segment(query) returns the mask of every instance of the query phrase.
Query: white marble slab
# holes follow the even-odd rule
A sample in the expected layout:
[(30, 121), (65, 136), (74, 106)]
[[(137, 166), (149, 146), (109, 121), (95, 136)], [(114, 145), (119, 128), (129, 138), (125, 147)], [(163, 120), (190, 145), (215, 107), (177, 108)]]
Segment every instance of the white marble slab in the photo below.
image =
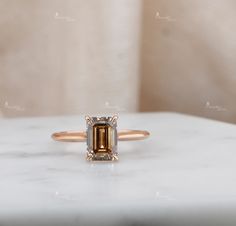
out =
[(220, 122), (172, 113), (154, 113), (150, 114), (133, 114), (121, 115), (119, 121), (119, 128), (148, 129), (152, 134), (149, 140), (134, 142), (119, 142), (120, 161), (116, 163), (90, 163), (85, 161), (86, 144), (82, 143), (58, 143), (51, 140), (50, 136), (52, 132), (69, 129), (73, 130), (86, 128), (83, 117), (75, 116), (70, 117), (7, 119), (0, 120), (0, 226), (29, 225), (182, 225), (212, 225), (217, 226), (236, 225), (236, 126)]

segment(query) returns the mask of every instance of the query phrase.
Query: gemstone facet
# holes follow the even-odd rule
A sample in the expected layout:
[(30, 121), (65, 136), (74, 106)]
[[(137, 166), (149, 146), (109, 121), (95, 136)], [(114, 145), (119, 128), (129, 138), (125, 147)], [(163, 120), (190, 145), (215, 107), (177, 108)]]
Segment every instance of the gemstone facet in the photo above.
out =
[(116, 123), (117, 117), (115, 116), (113, 117), (86, 117), (87, 125), (87, 160), (94, 161), (111, 161), (118, 160), (117, 145), (117, 121)]

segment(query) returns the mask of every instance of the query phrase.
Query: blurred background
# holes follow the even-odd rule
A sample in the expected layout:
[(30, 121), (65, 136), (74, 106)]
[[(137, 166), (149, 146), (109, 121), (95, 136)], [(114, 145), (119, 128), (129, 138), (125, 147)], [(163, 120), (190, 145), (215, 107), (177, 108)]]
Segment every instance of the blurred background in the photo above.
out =
[(130, 112), (173, 111), (200, 116), (235, 123), (236, 119), (236, 31), (236, 2), (232, 0), (132, 0), (32, 0), (0, 0), (0, 113), (2, 117), (16, 117), (60, 115), (73, 114), (101, 114)]

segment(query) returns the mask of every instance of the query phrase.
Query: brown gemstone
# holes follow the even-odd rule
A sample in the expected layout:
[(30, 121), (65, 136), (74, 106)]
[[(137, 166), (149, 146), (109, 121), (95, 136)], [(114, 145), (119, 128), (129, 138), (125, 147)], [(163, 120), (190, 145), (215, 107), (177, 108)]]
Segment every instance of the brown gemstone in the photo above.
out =
[(87, 142), (88, 148), (87, 159), (90, 160), (110, 161), (117, 160), (117, 138), (116, 121), (114, 122), (111, 117), (102, 117), (100, 118), (94, 117), (87, 121)]
[(112, 152), (112, 139), (111, 141), (112, 135), (112, 130), (111, 126), (110, 126), (106, 124), (98, 124), (93, 126), (93, 147), (94, 153), (107, 153)]

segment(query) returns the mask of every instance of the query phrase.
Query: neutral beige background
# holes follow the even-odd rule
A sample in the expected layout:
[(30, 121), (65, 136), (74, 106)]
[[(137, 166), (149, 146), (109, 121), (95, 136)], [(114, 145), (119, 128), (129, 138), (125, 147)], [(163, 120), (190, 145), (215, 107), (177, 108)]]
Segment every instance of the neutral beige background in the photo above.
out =
[(140, 32), (141, 4), (140, 0), (67, 0), (0, 0), (0, 29), (1, 33), (0, 40), (0, 99), (3, 116), (33, 116), (86, 113), (101, 113), (129, 111), (138, 111), (139, 55), (140, 44), (139, 37)]
[(204, 116), (227, 121), (236, 122), (236, 107), (235, 103), (236, 97), (236, 13), (236, 1), (230, 0), (223, 1), (219, 0), (145, 0), (143, 6), (142, 43), (142, 53), (141, 66), (142, 64), (141, 109), (145, 111), (170, 110)]
[(1, 31), (0, 40), (0, 104), (2, 116), (35, 116), (86, 113), (115, 113), (133, 111), (176, 111), (208, 117), (226, 121), (236, 122), (236, 109), (235, 105), (236, 91), (236, 34), (235, 30), (236, 20), (235, 12), (236, 4), (234, 0), (141, 0), (50, 0), (0, 0), (0, 27)]

